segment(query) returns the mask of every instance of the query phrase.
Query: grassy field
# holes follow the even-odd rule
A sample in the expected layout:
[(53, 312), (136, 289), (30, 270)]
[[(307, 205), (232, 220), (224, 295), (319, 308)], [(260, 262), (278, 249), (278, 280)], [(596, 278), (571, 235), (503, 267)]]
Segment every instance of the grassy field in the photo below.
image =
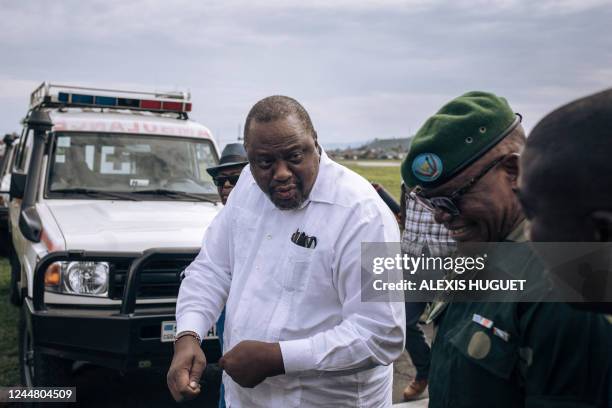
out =
[(393, 195), (399, 203), (401, 181), (400, 170), (400, 166), (386, 166), (384, 167), (368, 166), (359, 165), (359, 162), (349, 161), (340, 161), (338, 162), (356, 172), (371, 182), (374, 182), (383, 185), (386, 190)]
[(19, 381), (18, 364), (18, 351), (17, 332), (19, 313), (18, 309), (9, 303), (10, 267), (7, 258), (0, 258), (0, 330), (2, 334), (0, 336), (0, 366), (0, 386), (6, 386), (17, 385)]

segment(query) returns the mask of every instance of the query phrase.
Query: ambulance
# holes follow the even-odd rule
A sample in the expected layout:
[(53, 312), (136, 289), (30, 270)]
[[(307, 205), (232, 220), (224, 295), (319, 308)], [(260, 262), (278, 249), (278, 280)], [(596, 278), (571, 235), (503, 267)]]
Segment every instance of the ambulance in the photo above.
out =
[[(216, 188), (205, 168), (218, 164), (218, 148), (208, 128), (188, 118), (192, 108), (189, 94), (182, 92), (155, 93), (59, 85), (45, 82), (33, 91), (11, 168), (8, 219), (11, 239), (11, 301), (21, 309), (19, 328), (19, 355), (22, 384), (26, 386), (58, 386), (71, 384), (75, 368), (85, 363), (126, 371), (134, 370), (167, 369), (172, 357), (176, 300), (180, 283), (180, 274), (197, 254), (206, 228), (221, 208)], [(210, 363), (219, 359), (220, 347), (213, 329), (202, 343)]]

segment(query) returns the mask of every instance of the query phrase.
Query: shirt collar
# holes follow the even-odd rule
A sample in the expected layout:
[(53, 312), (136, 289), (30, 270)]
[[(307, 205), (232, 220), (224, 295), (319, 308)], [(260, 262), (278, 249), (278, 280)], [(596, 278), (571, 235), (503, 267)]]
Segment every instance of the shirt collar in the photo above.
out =
[(335, 162), (330, 159), (321, 147), (320, 154), (319, 170), (313, 187), (307, 199), (300, 208), (305, 207), (309, 201), (317, 202), (334, 203), (334, 194), (333, 196), (334, 189), (331, 184), (334, 182), (333, 172), (334, 170)]

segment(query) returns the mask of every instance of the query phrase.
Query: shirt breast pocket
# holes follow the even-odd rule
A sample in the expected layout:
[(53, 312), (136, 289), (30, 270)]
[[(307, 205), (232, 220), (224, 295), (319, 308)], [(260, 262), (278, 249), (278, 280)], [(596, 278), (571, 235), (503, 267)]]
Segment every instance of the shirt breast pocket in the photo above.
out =
[(290, 242), (288, 252), (286, 273), (284, 273), (283, 286), (288, 292), (300, 292), (304, 290), (309, 278), (309, 270), (314, 259), (316, 250), (312, 248), (305, 248)]
[(502, 331), (506, 339), (495, 333), (496, 327), (487, 328), (475, 322), (470, 319), (465, 321), (455, 333), (449, 333), (449, 343), (461, 354), (472, 362), (496, 376), (503, 379), (509, 379), (518, 361), (518, 348), (515, 337), (505, 331)]

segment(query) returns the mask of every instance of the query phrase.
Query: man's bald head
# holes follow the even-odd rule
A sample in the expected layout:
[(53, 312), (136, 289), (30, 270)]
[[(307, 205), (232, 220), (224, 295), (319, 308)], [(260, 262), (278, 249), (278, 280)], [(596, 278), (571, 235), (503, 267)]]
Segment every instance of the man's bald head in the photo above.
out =
[(298, 120), (305, 132), (311, 134), (316, 141), (316, 134), (309, 115), (302, 105), (296, 100), (287, 96), (277, 95), (273, 95), (265, 98), (259, 101), (252, 107), (247, 116), (244, 128), (244, 142), (248, 144), (248, 138), (251, 122), (254, 121), (261, 123), (267, 123), (293, 116)]
[(533, 130), (528, 139), (521, 161), (521, 197), (527, 214), (532, 220), (532, 235), (546, 237), (546, 241), (593, 240), (593, 231), (600, 229), (601, 216), (592, 214), (602, 211), (612, 213), (612, 136), (612, 90), (607, 90), (575, 101), (560, 108), (547, 115)]

